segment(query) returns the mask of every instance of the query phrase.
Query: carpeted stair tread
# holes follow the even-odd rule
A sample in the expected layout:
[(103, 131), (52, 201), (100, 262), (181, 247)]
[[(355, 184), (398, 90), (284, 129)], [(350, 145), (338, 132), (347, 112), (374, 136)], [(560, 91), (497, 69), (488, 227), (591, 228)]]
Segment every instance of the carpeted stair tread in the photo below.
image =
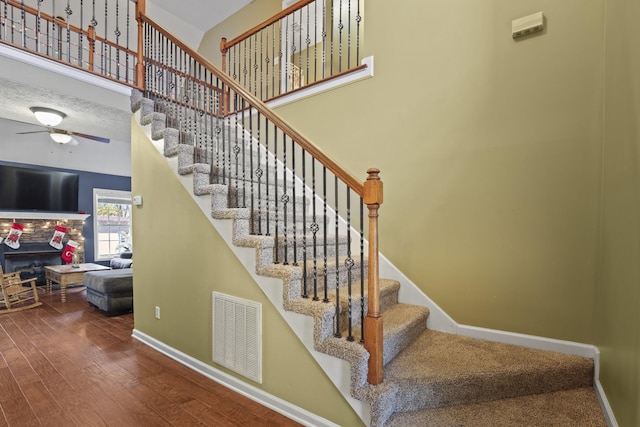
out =
[(592, 359), (475, 339), (457, 335), (427, 330), (400, 354), (385, 369), (385, 379), (401, 386), (396, 407), (396, 411), (408, 411), (423, 408), (461, 404), (592, 386), (594, 365)]
[(511, 427), (516, 426), (539, 427), (559, 426), (566, 427), (606, 427), (607, 424), (603, 416), (595, 393), (592, 387), (574, 389), (498, 400), (488, 402), (422, 410), (411, 412), (394, 414), (385, 425), (389, 427), (412, 427), (419, 426), (442, 427), (460, 426), (469, 427)]

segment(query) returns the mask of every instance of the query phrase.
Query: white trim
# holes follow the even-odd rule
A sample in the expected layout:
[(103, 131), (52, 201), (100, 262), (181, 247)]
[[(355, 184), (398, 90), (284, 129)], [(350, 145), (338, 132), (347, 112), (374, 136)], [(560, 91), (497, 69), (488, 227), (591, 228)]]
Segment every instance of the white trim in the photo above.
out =
[(609, 403), (601, 383), (599, 379), (595, 381), (594, 386), (597, 398), (599, 402), (608, 426), (609, 427), (618, 427), (618, 424), (612, 409)]
[(31, 54), (16, 48), (6, 45), (0, 44), (0, 55), (12, 59), (52, 72), (118, 93), (127, 96), (131, 96), (132, 88), (126, 85), (118, 83), (108, 79), (97, 76), (89, 72), (83, 70), (79, 70), (36, 55)]
[(597, 362), (599, 361), (599, 352), (596, 346), (573, 342), (516, 333), (489, 329), (466, 325), (458, 325), (458, 334), (464, 336), (501, 343), (516, 345), (535, 349), (544, 350), (573, 355), (590, 358)]
[[(99, 249), (100, 243), (98, 229), (98, 197), (103, 198), (115, 198), (122, 199), (122, 204), (128, 203), (133, 209), (133, 205), (131, 197), (131, 191), (97, 188), (93, 188), (93, 210), (95, 215), (93, 220), (94, 232), (94, 259), (97, 261), (107, 261), (112, 259), (114, 255), (101, 255)], [(132, 227), (132, 218), (129, 218), (129, 226)]]
[(339, 427), (339, 426), (306, 410), (277, 397), (219, 370), (157, 340), (150, 336), (134, 328), (132, 333), (132, 337), (165, 355), (187, 367), (216, 382), (221, 385), (289, 418), (297, 422), (306, 426), (331, 427)]
[(91, 215), (87, 214), (64, 213), (48, 212), (30, 212), (22, 211), (18, 212), (6, 211), (0, 211), (0, 218), (13, 219), (44, 219), (77, 220), (85, 220)]
[(363, 69), (334, 78), (322, 83), (305, 88), (283, 96), (275, 100), (265, 103), (272, 109), (321, 93), (325, 92), (362, 80), (370, 78), (374, 76), (374, 57), (370, 56), (362, 59), (361, 64), (366, 65)]

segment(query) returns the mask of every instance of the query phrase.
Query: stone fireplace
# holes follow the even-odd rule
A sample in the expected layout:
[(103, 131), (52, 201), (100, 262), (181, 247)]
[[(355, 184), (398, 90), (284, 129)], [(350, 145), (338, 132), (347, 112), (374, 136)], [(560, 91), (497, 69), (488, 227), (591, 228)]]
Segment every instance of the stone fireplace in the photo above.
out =
[(79, 214), (38, 213), (22, 212), (0, 212), (0, 237), (5, 238), (7, 236), (13, 222), (17, 222), (25, 226), (19, 240), (20, 248), (13, 249), (0, 242), (0, 263), (5, 273), (19, 271), (22, 279), (35, 277), (37, 285), (45, 285), (44, 267), (48, 265), (59, 265), (63, 263), (61, 258), (62, 250), (56, 249), (49, 244), (57, 224), (67, 228), (67, 232), (63, 240), (64, 245), (69, 240), (74, 240), (80, 244), (76, 251), (80, 257), (81, 262), (84, 262), (84, 240), (82, 233), (84, 222), (88, 215)]

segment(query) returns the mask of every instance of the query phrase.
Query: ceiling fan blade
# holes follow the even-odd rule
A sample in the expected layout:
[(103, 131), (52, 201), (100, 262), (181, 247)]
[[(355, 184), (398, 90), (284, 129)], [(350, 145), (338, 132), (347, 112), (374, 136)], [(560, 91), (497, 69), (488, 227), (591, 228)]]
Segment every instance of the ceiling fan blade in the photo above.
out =
[(71, 135), (80, 137), (100, 142), (105, 143), (109, 143), (110, 141), (111, 140), (107, 138), (90, 135), (76, 132), (69, 132)]
[(43, 133), (49, 133), (49, 131), (47, 130), (43, 130), (41, 131), (37, 131), (21, 132), (15, 133), (19, 135), (22, 134), (26, 134)]

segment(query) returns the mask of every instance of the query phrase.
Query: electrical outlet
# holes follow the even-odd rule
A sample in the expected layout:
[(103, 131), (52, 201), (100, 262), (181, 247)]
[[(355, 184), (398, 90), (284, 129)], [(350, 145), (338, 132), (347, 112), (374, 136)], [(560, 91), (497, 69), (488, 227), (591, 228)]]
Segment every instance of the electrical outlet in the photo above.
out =
[(161, 307), (157, 306), (155, 308), (155, 317), (156, 319), (160, 319), (160, 308)]

